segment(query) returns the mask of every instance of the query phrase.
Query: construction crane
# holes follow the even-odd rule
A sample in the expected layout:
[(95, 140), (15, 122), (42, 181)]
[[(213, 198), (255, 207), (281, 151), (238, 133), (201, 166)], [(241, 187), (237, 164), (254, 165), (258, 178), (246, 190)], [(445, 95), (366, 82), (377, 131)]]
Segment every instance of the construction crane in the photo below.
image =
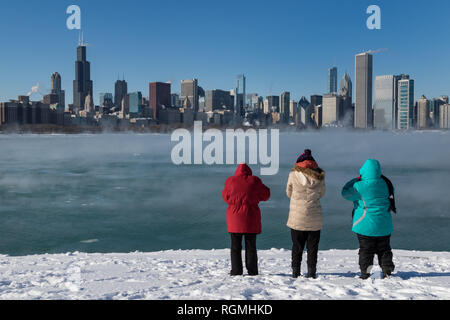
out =
[(382, 52), (388, 51), (388, 49), (386, 48), (381, 48), (379, 49), (366, 51), (362, 53), (375, 54)]

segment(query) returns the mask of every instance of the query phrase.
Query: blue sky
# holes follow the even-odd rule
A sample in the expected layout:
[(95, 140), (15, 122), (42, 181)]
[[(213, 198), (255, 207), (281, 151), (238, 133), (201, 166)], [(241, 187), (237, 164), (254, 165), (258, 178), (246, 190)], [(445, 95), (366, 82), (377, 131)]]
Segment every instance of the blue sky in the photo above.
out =
[[(72, 103), (72, 86), (78, 31), (66, 29), (67, 7), (72, 4), (80, 5), (82, 12), (82, 25), (87, 43), (96, 103), (100, 92), (113, 92), (115, 80), (124, 73), (130, 91), (141, 91), (148, 97), (148, 82), (172, 80), (172, 92), (179, 92), (181, 79), (197, 78), (204, 89), (231, 89), (235, 84), (236, 75), (245, 73), (247, 77), (247, 91), (267, 95), (290, 91), (292, 97), (296, 99), (316, 93), (321, 94), (326, 91), (327, 69), (336, 64), (339, 80), (346, 70), (354, 80), (354, 55), (365, 50), (384, 48), (389, 50), (374, 55), (374, 75), (409, 73), (416, 81), (416, 98), (423, 94), (430, 98), (441, 95), (450, 95), (450, 18), (450, 0), (397, 0), (381, 1), (373, 0), (257, 1), (177, 0), (79, 1), (51, 0), (33, 1), (16, 0), (0, 2), (0, 101), (5, 101), (27, 93), (34, 84), (40, 83), (42, 93), (50, 89), (50, 75), (57, 70), (62, 76), (67, 103)], [(382, 30), (368, 30), (366, 8), (373, 3), (381, 7)]]

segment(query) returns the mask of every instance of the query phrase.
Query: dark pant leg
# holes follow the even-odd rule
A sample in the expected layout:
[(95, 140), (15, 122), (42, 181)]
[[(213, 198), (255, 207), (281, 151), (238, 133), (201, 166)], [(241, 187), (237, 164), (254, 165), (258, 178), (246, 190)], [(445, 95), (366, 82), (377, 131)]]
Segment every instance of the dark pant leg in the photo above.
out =
[(233, 275), (242, 275), (243, 273), (242, 256), (242, 239), (243, 235), (241, 234), (231, 233), (231, 270), (230, 274)]
[(293, 245), (292, 246), (292, 261), (291, 265), (294, 273), (299, 274), (300, 274), (300, 270), (301, 266), (302, 256), (306, 240), (305, 232), (300, 231), (291, 229), (291, 236)]
[(307, 240), (306, 244), (307, 250), (307, 256), (308, 274), (313, 275), (315, 275), (316, 271), (317, 261), (318, 251), (320, 239), (320, 230), (318, 231), (309, 231), (307, 234)]
[(245, 234), (245, 257), (246, 267), (249, 275), (258, 275), (258, 262), (256, 244), (256, 234)]
[(385, 274), (390, 275), (394, 270), (395, 266), (393, 262), (393, 257), (392, 250), (390, 244), (390, 236), (385, 236), (387, 237), (379, 237), (377, 243), (377, 253), (379, 264)]
[(362, 273), (366, 273), (368, 267), (373, 265), (374, 256), (377, 251), (377, 238), (375, 237), (371, 237), (360, 235), (358, 233), (359, 247), (359, 263)]

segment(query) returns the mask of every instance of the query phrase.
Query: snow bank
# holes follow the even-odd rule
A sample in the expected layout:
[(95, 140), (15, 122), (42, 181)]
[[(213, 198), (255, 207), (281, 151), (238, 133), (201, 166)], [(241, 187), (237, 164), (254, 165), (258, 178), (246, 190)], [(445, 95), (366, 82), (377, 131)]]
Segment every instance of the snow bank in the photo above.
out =
[[(0, 299), (187, 299), (388, 299), (450, 299), (450, 252), (422, 252), (394, 250), (394, 260), (396, 270), (390, 279), (380, 279), (380, 268), (375, 265), (371, 279), (365, 280), (359, 279), (358, 259), (357, 250), (332, 250), (319, 252), (317, 279), (291, 278), (290, 259), (290, 250), (274, 249), (258, 252), (260, 275), (255, 277), (245, 276), (229, 277), (229, 249), (208, 251), (200, 250), (155, 252), (150, 253), (108, 254), (96, 254), (76, 253), (19, 257), (0, 256)], [(302, 272), (307, 268), (303, 261)]]

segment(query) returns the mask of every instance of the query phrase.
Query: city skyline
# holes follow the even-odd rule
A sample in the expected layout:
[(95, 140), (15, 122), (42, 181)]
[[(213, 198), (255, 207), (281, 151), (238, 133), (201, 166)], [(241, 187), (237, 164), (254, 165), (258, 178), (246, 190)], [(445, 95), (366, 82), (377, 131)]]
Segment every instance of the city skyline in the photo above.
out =
[[(73, 83), (73, 103), (65, 110), (65, 92), (61, 88), (61, 76), (57, 71), (51, 75), (51, 91), (39, 101), (30, 100), (30, 93), (0, 104), (0, 124), (39, 124), (74, 125), (127, 126), (133, 123), (143, 126), (151, 124), (180, 124), (190, 126), (196, 120), (206, 123), (224, 125), (233, 124), (256, 125), (276, 123), (307, 128), (309, 120), (313, 120), (318, 128), (332, 126), (350, 126), (361, 129), (398, 129), (402, 130), (435, 128), (448, 129), (448, 125), (442, 125), (449, 120), (443, 118), (449, 106), (447, 95), (429, 101), (423, 94), (418, 102), (414, 100), (414, 79), (410, 79), (409, 75), (387, 76), (376, 76), (373, 87), (373, 55), (374, 51), (360, 53), (355, 55), (355, 101), (352, 108), (352, 81), (347, 71), (341, 80), (339, 94), (337, 94), (337, 67), (328, 69), (328, 93), (321, 96), (322, 104), (308, 103), (304, 96), (298, 103), (290, 98), (290, 92), (285, 91), (279, 96), (267, 96), (264, 100), (254, 93), (246, 95), (246, 76), (242, 74), (238, 75), (235, 89), (229, 91), (217, 90), (207, 90), (205, 95), (204, 89), (198, 86), (198, 79), (181, 80), (181, 95), (171, 91), (171, 82), (149, 82), (149, 99), (144, 98), (140, 91), (128, 93), (128, 83), (124, 80), (117, 80), (115, 84), (114, 99), (112, 93), (99, 93), (99, 100), (104, 103), (96, 107), (93, 100), (93, 82), (90, 78), (90, 63), (87, 59), (87, 47), (81, 35), (77, 48), (75, 67), (75, 79)], [(199, 95), (203, 98), (200, 107)], [(254, 97), (258, 97), (255, 104)], [(375, 96), (375, 102), (371, 99)]]
[[(255, 92), (263, 96), (278, 95), (285, 91), (291, 92), (291, 98), (297, 101), (303, 96), (326, 93), (323, 85), (327, 76), (326, 70), (333, 64), (339, 69), (338, 80), (346, 72), (354, 79), (353, 57), (357, 53), (379, 48), (389, 48), (384, 52), (374, 55), (374, 76), (388, 74), (409, 74), (416, 80), (415, 101), (421, 96), (436, 97), (447, 94), (450, 82), (449, 63), (444, 57), (450, 46), (438, 40), (447, 23), (444, 18), (438, 19), (448, 4), (439, 4), (423, 6), (418, 2), (408, 1), (407, 10), (409, 17), (399, 11), (404, 1), (393, 4), (386, 1), (379, 1), (383, 15), (382, 30), (368, 30), (365, 25), (367, 1), (352, 5), (322, 1), (318, 4), (299, 4), (285, 0), (286, 6), (301, 11), (313, 11), (321, 7), (321, 11), (326, 18), (336, 11), (342, 14), (339, 27), (353, 38), (348, 43), (331, 39), (331, 33), (325, 30), (329, 23), (319, 26), (317, 21), (307, 26), (301, 21), (295, 27), (283, 24), (263, 27), (261, 22), (242, 31), (234, 41), (241, 49), (236, 53), (227, 49), (217, 50), (221, 37), (206, 37), (214, 32), (218, 35), (227, 35), (226, 28), (233, 30), (233, 18), (221, 18), (210, 26), (210, 30), (202, 29), (194, 46), (186, 47), (182, 36), (183, 28), (179, 13), (186, 8), (186, 4), (176, 4), (172, 2), (158, 6), (158, 10), (174, 12), (173, 22), (159, 29), (149, 48), (143, 33), (148, 29), (145, 25), (160, 22), (155, 11), (148, 14), (155, 20), (141, 24), (131, 23), (124, 29), (109, 23), (122, 9), (126, 14), (131, 9), (125, 5), (107, 6), (105, 1), (94, 4), (84, 1), (78, 1), (83, 16), (82, 25), (87, 43), (92, 43), (89, 60), (92, 64), (91, 77), (95, 82), (93, 97), (95, 104), (99, 103), (99, 92), (112, 92), (118, 74), (125, 76), (131, 91), (145, 92), (149, 82), (172, 80), (173, 92), (180, 93), (180, 80), (196, 78), (205, 90), (219, 89), (230, 90), (234, 85), (236, 74), (244, 74), (248, 77), (247, 92)], [(38, 14), (44, 18), (51, 16), (56, 18), (38, 24), (41, 31), (58, 38), (58, 47), (45, 44), (37, 37), (27, 37), (27, 45), (34, 50), (23, 50), (19, 55), (10, 50), (3, 51), (0, 100), (6, 101), (26, 92), (39, 81), (44, 93), (49, 91), (48, 73), (59, 72), (62, 77), (62, 87), (66, 92), (66, 101), (73, 101), (70, 82), (74, 80), (73, 61), (73, 47), (78, 38), (78, 31), (66, 29), (64, 23), (67, 16), (65, 12), (68, 2), (64, 1), (34, 6), (19, 1), (2, 5), (2, 9), (14, 10), (20, 7), (24, 22), (5, 35), (10, 45), (16, 46), (33, 30), (31, 17)], [(258, 32), (259, 27), (272, 36), (281, 35), (284, 40), (295, 39), (307, 41), (311, 46), (312, 50), (296, 50), (296, 46), (285, 50), (260, 50), (255, 39), (248, 44), (244, 40)], [(434, 20), (426, 25), (414, 24), (410, 35), (403, 36), (404, 40), (392, 39), (401, 31), (397, 25), (420, 14), (425, 16), (433, 14)], [(262, 16), (271, 9), (281, 10), (273, 4), (259, 6), (250, 1), (242, 4), (247, 9), (254, 9)], [(434, 50), (426, 50), (406, 43), (413, 37), (421, 36), (422, 41), (429, 44)], [(210, 12), (211, 8), (200, 2), (192, 6), (188, 11)], [(164, 53), (154, 47), (166, 43), (177, 44)], [(200, 27), (212, 20), (207, 17), (206, 22), (199, 19), (193, 22), (194, 27)], [(10, 17), (4, 17), (0, 29), (4, 31)], [(418, 57), (430, 59), (425, 63), (416, 64)], [(139, 7), (145, 8), (150, 5), (139, 1)], [(121, 35), (121, 41), (115, 41)]]

